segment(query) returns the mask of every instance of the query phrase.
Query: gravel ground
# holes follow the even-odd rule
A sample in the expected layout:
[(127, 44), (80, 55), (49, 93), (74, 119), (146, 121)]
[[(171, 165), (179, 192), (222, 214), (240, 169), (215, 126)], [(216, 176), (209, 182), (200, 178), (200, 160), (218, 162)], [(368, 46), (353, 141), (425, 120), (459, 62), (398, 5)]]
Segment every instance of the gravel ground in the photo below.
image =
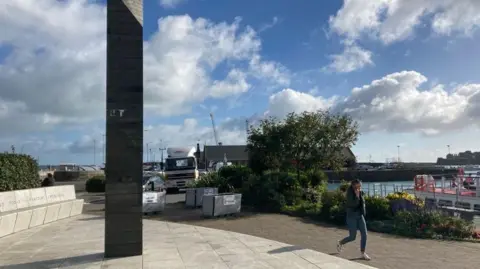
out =
[[(245, 212), (237, 217), (210, 219), (203, 219), (200, 210), (185, 209), (181, 202), (184, 198), (183, 194), (167, 195), (167, 208), (162, 214), (149, 216), (145, 218), (178, 222), (218, 229), (232, 231), (257, 236), (290, 244), (312, 249), (333, 255), (337, 255), (335, 245), (338, 240), (346, 235), (346, 230), (324, 224), (312, 222), (299, 218), (276, 214), (258, 214)], [(372, 258), (370, 262), (358, 261), (382, 269), (423, 269), (427, 268), (448, 269), (471, 269), (478, 268), (478, 253), (480, 253), (480, 244), (472, 243), (425, 240), (409, 239), (375, 233), (369, 233), (368, 244), (368, 252)], [(94, 203), (84, 205), (84, 213), (103, 215), (104, 209), (102, 200), (103, 196), (96, 195), (88, 198)], [(359, 256), (359, 240), (346, 247), (345, 251), (340, 256), (347, 259), (357, 260)]]

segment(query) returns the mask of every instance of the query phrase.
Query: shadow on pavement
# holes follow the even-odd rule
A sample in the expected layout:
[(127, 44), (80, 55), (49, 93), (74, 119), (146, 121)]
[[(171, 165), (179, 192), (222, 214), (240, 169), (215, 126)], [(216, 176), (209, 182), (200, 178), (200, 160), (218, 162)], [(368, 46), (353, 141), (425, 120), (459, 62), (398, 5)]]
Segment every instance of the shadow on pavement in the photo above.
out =
[(288, 252), (292, 252), (292, 251), (305, 249), (305, 248), (298, 246), (285, 246), (287, 247), (283, 247), (269, 251), (268, 250), (268, 254), (278, 254)]
[(0, 268), (7, 269), (17, 269), (34, 268), (51, 269), (72, 266), (72, 267), (95, 262), (101, 262), (104, 258), (104, 252), (100, 253), (90, 254), (78, 256), (66, 258), (56, 259), (41, 261), (26, 263), (11, 265), (5, 265)]
[(93, 217), (78, 219), (81, 221), (88, 221), (95, 220), (104, 219), (104, 216), (95, 216), (97, 217)]

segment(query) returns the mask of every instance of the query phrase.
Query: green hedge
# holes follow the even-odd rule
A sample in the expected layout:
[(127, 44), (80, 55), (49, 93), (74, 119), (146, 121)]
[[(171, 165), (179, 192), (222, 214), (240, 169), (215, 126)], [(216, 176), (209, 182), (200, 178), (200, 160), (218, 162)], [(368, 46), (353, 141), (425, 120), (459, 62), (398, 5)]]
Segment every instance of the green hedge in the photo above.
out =
[(94, 193), (105, 192), (105, 176), (103, 175), (97, 175), (87, 180), (85, 188), (87, 192)]
[(0, 153), (0, 191), (8, 191), (25, 189), (36, 188), (41, 186), (41, 182), (39, 178), (39, 171), (37, 161), (30, 156), (24, 154), (4, 153)]

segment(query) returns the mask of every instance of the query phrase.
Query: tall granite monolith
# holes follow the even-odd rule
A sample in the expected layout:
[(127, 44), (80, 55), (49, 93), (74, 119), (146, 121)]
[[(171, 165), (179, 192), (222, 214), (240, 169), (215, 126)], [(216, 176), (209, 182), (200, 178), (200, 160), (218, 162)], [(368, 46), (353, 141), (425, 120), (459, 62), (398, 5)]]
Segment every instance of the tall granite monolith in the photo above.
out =
[(107, 0), (107, 44), (106, 137), (106, 157), (105, 172), (106, 176), (105, 209), (105, 257), (109, 258), (142, 255), (143, 248), (142, 219), (142, 193), (143, 147), (143, 19), (143, 0)]

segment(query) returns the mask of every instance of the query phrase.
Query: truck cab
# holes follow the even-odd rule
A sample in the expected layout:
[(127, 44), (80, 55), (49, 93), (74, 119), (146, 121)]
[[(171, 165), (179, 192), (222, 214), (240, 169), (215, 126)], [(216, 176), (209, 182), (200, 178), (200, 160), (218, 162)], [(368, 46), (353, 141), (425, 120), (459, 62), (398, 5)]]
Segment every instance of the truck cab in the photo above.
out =
[(165, 160), (165, 169), (164, 171), (166, 182), (167, 191), (176, 190), (178, 191), (186, 188), (188, 184), (198, 179), (199, 177), (199, 173), (197, 165), (197, 161), (195, 155), (196, 150), (194, 146), (190, 148), (168, 148), (167, 151), (168, 156)]

